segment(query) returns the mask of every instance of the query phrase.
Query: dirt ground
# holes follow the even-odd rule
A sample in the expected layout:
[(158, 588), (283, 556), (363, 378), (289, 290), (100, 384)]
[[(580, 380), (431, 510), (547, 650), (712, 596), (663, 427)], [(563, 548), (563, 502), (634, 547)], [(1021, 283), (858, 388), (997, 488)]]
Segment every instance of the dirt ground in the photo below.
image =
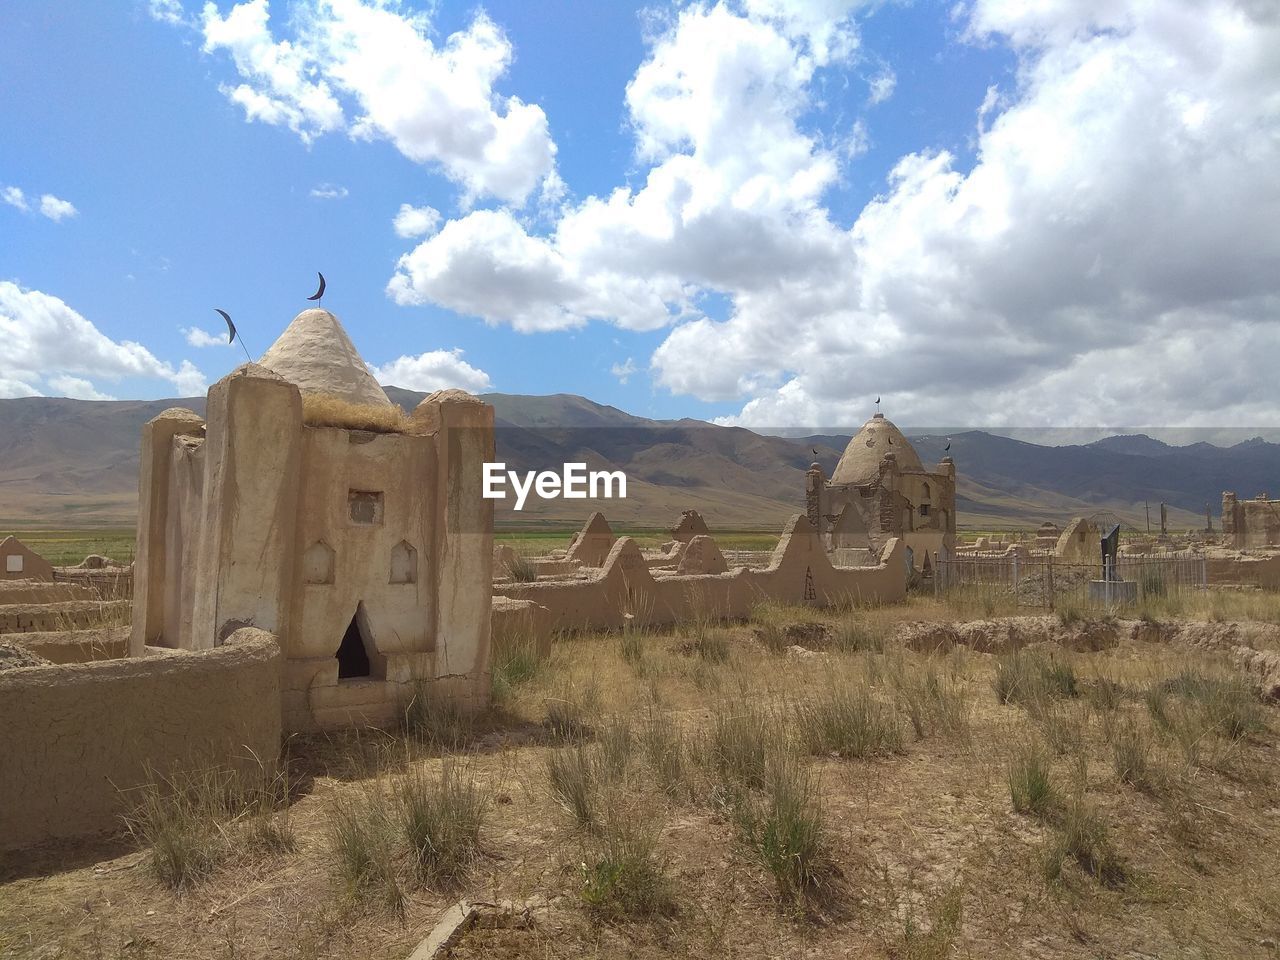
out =
[[(508, 651), (498, 659), (495, 711), (471, 724), (442, 715), (410, 732), (369, 731), (289, 743), (289, 804), (267, 815), (292, 836), (279, 850), (248, 842), (249, 820), (222, 823), (220, 854), (205, 874), (177, 891), (158, 876), (151, 849), (128, 836), (24, 851), (0, 860), (0, 958), (406, 958), (453, 902), (546, 899), (518, 921), (481, 924), (464, 934), (449, 956), (486, 957), (1264, 958), (1280, 956), (1280, 753), (1274, 704), (1232, 701), (1230, 724), (1212, 719), (1243, 676), (1231, 652), (1239, 642), (1275, 650), (1272, 626), (1204, 624), (1204, 644), (1195, 630), (1045, 619), (955, 627), (956, 610), (916, 598), (901, 608), (824, 614), (775, 607), (751, 623), (671, 633), (565, 639), (542, 664)], [(422, 879), (401, 844), (385, 853), (386, 884), (356, 888), (344, 880), (334, 830), (340, 811), (375, 817), (409, 773), (439, 778), (446, 764), (474, 783), (483, 804), (478, 854), (455, 879)], [(735, 723), (766, 717), (768, 741), (810, 791), (805, 802), (818, 823), (810, 882), (800, 893), (785, 892), (742, 814), (764, 794), (733, 779), (723, 760)], [(641, 857), (653, 899), (599, 896), (600, 878), (621, 861), (608, 841), (632, 827), (652, 841)], [(552, 787), (551, 757), (587, 757), (592, 819), (584, 826)], [(845, 735), (868, 732), (864, 718), (814, 725), (809, 707), (837, 701), (840, 690), (873, 707), (883, 737), (869, 745)], [(1037, 812), (1015, 809), (1013, 787), (1020, 757), (1041, 758), (1053, 793)], [(1087, 808), (1096, 827), (1090, 856), (1076, 856), (1061, 845), (1074, 815)], [(1020, 670), (1040, 679), (1003, 701), (1001, 684)], [(1144, 757), (1139, 777), (1118, 758), (1126, 742)], [(663, 729), (681, 745), (659, 757), (653, 747)]]

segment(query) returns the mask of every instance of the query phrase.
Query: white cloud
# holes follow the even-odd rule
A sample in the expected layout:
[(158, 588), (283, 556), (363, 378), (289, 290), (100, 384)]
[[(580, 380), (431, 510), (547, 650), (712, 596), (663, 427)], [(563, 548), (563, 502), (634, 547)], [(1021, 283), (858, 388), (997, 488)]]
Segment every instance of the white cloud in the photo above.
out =
[(286, 125), (308, 143), (316, 136), (342, 128), (345, 119), (343, 111), (326, 81), (310, 79), (316, 72), (310, 53), (288, 41), (275, 42), (268, 29), (268, 0), (251, 0), (234, 6), (225, 18), (220, 15), (214, 2), (206, 2), (202, 15), (205, 51), (228, 50), (240, 75), (252, 83), (222, 88), (225, 94), (244, 109), (247, 119)]
[(116, 400), (114, 396), (101, 392), (87, 379), (64, 375), (51, 377), (47, 381), (49, 386), (57, 395), (75, 399), (90, 400)]
[(413, 238), (426, 236), (435, 233), (439, 226), (441, 218), (440, 212), (430, 206), (414, 207), (406, 203), (401, 205), (393, 223), (394, 229), (398, 236), (405, 238)]
[(614, 363), (610, 369), (611, 374), (617, 378), (621, 384), (627, 384), (630, 378), (638, 369), (632, 357), (628, 357), (623, 363)]
[(72, 203), (49, 194), (43, 194), (40, 199), (40, 213), (47, 218), (57, 222), (77, 215), (78, 211)]
[(187, 22), (184, 10), (179, 0), (148, 0), (147, 10), (150, 16), (155, 20), (172, 25), (179, 25)]
[(0, 375), (0, 398), (30, 397), (43, 395), (40, 390), (28, 383)]
[(886, 101), (891, 98), (896, 88), (897, 79), (896, 75), (892, 69), (885, 67), (881, 72), (874, 76), (868, 81), (869, 89), (869, 104), (876, 105)]
[(505, 73), (514, 52), (508, 39), (486, 14), (478, 12), (467, 28), (433, 43), (428, 15), (401, 12), (396, 5), (356, 0), (308, 0), (294, 9), (295, 37), (277, 41), (270, 28), (267, 0), (247, 0), (234, 6), (224, 18), (210, 1), (203, 10), (204, 50), (229, 52), (243, 82), (224, 91), (253, 120), (289, 127), (307, 143), (324, 134), (344, 130), (354, 137), (387, 139), (410, 160), (436, 167), (463, 189), (465, 203), (486, 196), (521, 204), (537, 189), (557, 193), (561, 186), (555, 172), (555, 149), (542, 108), (496, 92), (495, 84)]
[(180, 328), (188, 344), (196, 348), (215, 347), (228, 347), (232, 345), (225, 333), (210, 333), (198, 327)]
[(492, 388), (488, 373), (471, 365), (462, 359), (463, 350), (456, 348), (452, 350), (440, 350), (425, 352), (416, 356), (402, 356), (381, 366), (371, 365), (371, 372), (380, 383), (425, 392), (448, 388), (459, 388), (475, 394)]
[(18, 187), (10, 185), (0, 189), (0, 201), (24, 212), (31, 212), (33, 209), (52, 221), (57, 222), (78, 215), (78, 211), (72, 203), (47, 193), (41, 196), (37, 205), (33, 208), (34, 198), (29, 199), (23, 190)]
[(323, 183), (311, 189), (310, 194), (311, 198), (327, 200), (332, 199), (345, 199), (349, 194), (348, 189), (344, 186), (327, 183)]
[[(777, 283), (780, 277), (821, 276), (839, 268), (851, 255), (851, 241), (833, 226), (818, 200), (838, 174), (838, 157), (799, 127), (798, 117), (811, 106), (807, 90), (816, 64), (806, 45), (817, 27), (806, 21), (801, 40), (786, 33), (792, 23), (779, 13), (787, 4), (771, 6), (768, 19), (746, 19), (723, 5), (686, 7), (669, 31), (659, 36), (626, 91), (638, 156), (652, 165), (639, 189), (620, 187), (606, 197), (590, 197), (564, 211), (550, 236), (534, 235), (506, 211), (478, 211), (452, 222), (402, 258), (387, 290), (399, 304), (431, 302), (525, 331), (564, 329), (601, 318), (634, 330), (654, 330), (697, 314), (693, 298), (702, 289), (746, 292)], [(835, 27), (822, 33), (824, 50), (855, 48), (856, 40)]]
[[(1271, 331), (1280, 311), (1280, 196), (1274, 171), (1280, 168), (1280, 19), (1270, 7), (1246, 0), (1207, 0), (1197, 3), (978, 0), (963, 11), (969, 39), (1009, 45), (1018, 56), (1017, 82), (974, 103), (976, 158), (968, 170), (951, 153), (923, 150), (899, 158), (882, 192), (846, 227), (835, 223), (823, 199), (867, 135), (864, 127), (848, 146), (809, 130), (816, 66), (858, 46), (843, 5), (806, 20), (782, 2), (685, 6), (658, 36), (626, 91), (640, 174), (636, 184), (566, 206), (550, 230), (538, 234), (507, 211), (477, 211), (450, 222), (402, 257), (387, 290), (401, 304), (430, 302), (525, 331), (561, 329), (601, 319), (637, 331), (677, 324), (650, 360), (655, 381), (680, 394), (744, 404), (730, 422), (766, 425), (861, 423), (878, 393), (896, 418), (914, 423), (1037, 424), (1276, 422), (1280, 413), (1270, 382), (1280, 349)], [(727, 320), (711, 320), (696, 309), (704, 292), (718, 293), (731, 304)]]
[(745, 10), (754, 18), (770, 21), (779, 31), (793, 40), (804, 44), (808, 53), (820, 64), (847, 59), (856, 51), (859, 45), (857, 32), (853, 29), (852, 10), (864, 3), (850, 0), (744, 0)]
[(25, 212), (30, 209), (24, 193), (21, 189), (15, 186), (6, 186), (0, 192), (0, 200), (7, 204)]
[[(1064, 0), (1031, 5), (991, 0), (973, 5), (970, 35), (1011, 44), (1021, 58), (1016, 90), (988, 92), (979, 111), (978, 161), (966, 174), (948, 152), (909, 154), (895, 166), (887, 193), (866, 207), (852, 230), (856, 252), (846, 276), (832, 278), (848, 295), (839, 303), (738, 298), (728, 322), (691, 324), (674, 331), (653, 361), (663, 383), (703, 395), (751, 395), (735, 422), (760, 425), (859, 422), (878, 392), (898, 419), (923, 424), (1275, 423), (1280, 416), (1267, 373), (1280, 358), (1269, 319), (1280, 315), (1280, 198), (1274, 172), (1280, 168), (1280, 59), (1280, 17), (1256, 4), (1218, 0), (1192, 6), (1139, 2), (1082, 5)], [(709, 376), (700, 358), (717, 349), (718, 371)]]
[[(162, 380), (175, 385), (182, 396), (203, 393), (207, 385), (202, 373), (185, 359), (176, 369), (136, 342), (112, 340), (59, 298), (6, 281), (0, 281), (0, 341), (6, 345), (0, 356), (0, 392), (15, 395), (37, 395), (52, 390), (69, 393), (73, 388), (82, 394), (98, 391), (89, 378), (115, 382), (128, 376)], [(49, 386), (39, 387), (42, 380)]]

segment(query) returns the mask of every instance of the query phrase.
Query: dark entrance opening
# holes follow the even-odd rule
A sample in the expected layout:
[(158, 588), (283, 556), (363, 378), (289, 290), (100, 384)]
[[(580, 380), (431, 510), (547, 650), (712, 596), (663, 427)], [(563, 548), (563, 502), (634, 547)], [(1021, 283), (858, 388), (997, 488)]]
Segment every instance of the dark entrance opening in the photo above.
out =
[(358, 622), (359, 611), (353, 617), (345, 633), (337, 653), (339, 679), (367, 677), (371, 676), (371, 664)]

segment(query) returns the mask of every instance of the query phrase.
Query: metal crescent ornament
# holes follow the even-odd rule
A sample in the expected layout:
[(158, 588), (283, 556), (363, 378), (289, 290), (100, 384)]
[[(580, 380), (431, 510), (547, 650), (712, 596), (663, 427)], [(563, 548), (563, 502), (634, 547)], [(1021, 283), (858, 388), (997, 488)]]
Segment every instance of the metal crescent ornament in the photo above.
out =
[(237, 330), (231, 318), (227, 312), (219, 308), (215, 308), (215, 311), (222, 316), (228, 328), (228, 345), (234, 342), (237, 334)]
[(326, 282), (323, 274), (318, 272), (319, 284), (317, 291), (311, 296), (306, 299), (310, 301), (318, 301), (323, 297), (326, 287)]

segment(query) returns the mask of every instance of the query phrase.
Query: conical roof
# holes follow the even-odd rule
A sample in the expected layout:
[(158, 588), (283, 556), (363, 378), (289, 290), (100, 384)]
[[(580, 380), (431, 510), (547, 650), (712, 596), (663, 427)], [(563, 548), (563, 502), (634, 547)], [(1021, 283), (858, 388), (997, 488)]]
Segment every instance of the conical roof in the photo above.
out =
[(916, 452), (898, 428), (880, 413), (876, 413), (851, 440), (830, 478), (831, 484), (868, 484), (878, 479), (880, 461), (888, 453), (894, 453), (900, 470), (922, 470), (923, 466)]
[(259, 363), (299, 387), (304, 394), (323, 394), (361, 405), (391, 406), (391, 402), (371, 373), (336, 316), (323, 309), (308, 309), (298, 314), (277, 340), (262, 357)]

